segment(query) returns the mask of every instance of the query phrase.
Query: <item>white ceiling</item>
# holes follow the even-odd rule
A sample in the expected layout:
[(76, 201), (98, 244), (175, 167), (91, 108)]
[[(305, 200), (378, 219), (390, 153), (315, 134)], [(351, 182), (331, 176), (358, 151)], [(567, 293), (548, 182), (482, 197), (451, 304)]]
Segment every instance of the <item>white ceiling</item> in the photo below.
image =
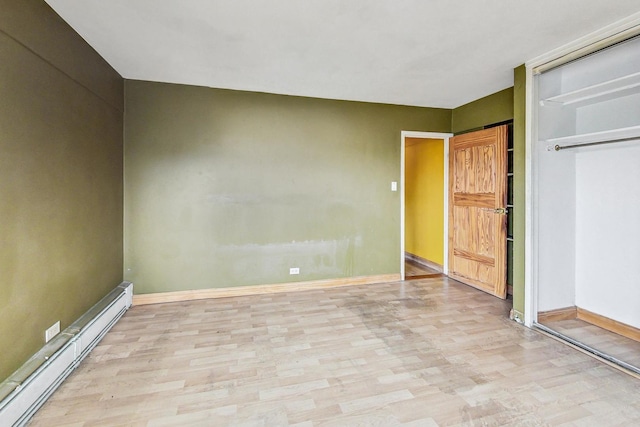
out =
[(125, 78), (313, 97), (435, 107), (453, 108), (513, 85), (513, 67), (640, 10), (640, 0), (255, 0), (45, 0)]

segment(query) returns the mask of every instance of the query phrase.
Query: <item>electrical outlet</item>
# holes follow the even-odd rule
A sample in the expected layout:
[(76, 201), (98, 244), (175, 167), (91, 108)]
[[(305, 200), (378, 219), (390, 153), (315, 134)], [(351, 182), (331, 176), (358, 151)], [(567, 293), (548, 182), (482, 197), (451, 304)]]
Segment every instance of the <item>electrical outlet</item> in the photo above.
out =
[(290, 275), (298, 275), (300, 273), (300, 269), (298, 268), (290, 268)]
[(45, 331), (45, 342), (48, 342), (60, 332), (60, 321), (57, 321), (57, 322)]

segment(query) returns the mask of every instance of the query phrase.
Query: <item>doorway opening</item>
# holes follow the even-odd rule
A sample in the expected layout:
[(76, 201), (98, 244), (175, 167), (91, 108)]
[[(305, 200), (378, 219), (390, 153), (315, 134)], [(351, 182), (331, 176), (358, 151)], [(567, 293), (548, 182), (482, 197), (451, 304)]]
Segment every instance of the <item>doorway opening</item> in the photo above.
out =
[(448, 157), (450, 133), (401, 131), (401, 178), (400, 182), (401, 210), (401, 237), (400, 252), (401, 278), (421, 278), (448, 273), (448, 190), (449, 163)]

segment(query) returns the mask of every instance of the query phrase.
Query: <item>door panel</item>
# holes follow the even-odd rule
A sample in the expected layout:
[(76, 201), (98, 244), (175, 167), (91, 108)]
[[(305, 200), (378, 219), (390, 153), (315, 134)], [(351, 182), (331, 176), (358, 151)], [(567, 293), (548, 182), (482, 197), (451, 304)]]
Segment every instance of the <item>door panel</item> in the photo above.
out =
[(449, 276), (501, 298), (506, 298), (506, 219), (504, 208), (506, 204), (507, 168), (507, 126), (501, 126), (454, 137), (450, 139), (450, 161), (449, 256)]

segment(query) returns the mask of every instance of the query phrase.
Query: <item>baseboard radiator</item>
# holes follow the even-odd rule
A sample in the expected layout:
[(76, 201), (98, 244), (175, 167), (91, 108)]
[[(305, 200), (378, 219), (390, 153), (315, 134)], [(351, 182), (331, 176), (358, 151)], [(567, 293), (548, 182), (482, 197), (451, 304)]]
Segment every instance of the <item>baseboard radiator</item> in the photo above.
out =
[(23, 426), (65, 379), (80, 363), (128, 309), (132, 305), (133, 283), (123, 282), (89, 310), (75, 322), (51, 340), (37, 353), (0, 385), (0, 426)]

